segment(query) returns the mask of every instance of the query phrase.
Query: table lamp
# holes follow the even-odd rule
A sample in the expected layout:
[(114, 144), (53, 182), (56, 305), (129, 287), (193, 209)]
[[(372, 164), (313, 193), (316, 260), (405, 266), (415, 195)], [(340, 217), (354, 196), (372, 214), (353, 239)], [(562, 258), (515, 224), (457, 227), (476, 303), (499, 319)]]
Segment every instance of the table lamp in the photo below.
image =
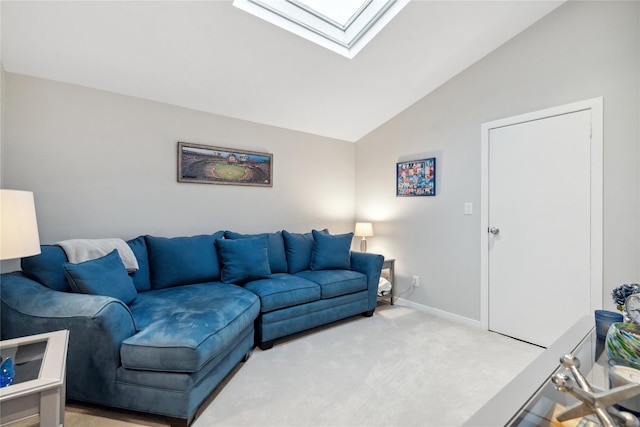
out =
[(0, 260), (5, 260), (35, 255), (40, 254), (40, 246), (33, 192), (0, 189)]
[(360, 251), (365, 253), (367, 248), (366, 237), (373, 236), (372, 223), (366, 222), (357, 222), (355, 228), (355, 236), (359, 236), (363, 238), (360, 243)]

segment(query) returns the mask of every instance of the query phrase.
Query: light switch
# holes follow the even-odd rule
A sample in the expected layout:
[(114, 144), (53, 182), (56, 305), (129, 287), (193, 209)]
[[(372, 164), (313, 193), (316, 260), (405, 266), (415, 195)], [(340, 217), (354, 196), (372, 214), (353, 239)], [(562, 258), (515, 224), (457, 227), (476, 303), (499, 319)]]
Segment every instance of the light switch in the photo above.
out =
[(472, 215), (473, 213), (473, 206), (471, 202), (466, 202), (464, 205), (464, 214), (467, 215)]

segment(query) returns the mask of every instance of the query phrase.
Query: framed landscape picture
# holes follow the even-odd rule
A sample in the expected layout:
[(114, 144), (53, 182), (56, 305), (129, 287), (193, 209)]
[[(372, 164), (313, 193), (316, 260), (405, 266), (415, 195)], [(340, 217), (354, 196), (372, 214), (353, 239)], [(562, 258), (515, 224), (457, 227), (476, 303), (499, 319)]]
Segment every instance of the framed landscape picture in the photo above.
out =
[(397, 163), (396, 178), (397, 197), (426, 196), (436, 196), (436, 158), (429, 158), (427, 159), (417, 160)]
[(272, 186), (272, 176), (273, 158), (272, 154), (212, 146), (178, 142), (178, 182), (217, 184), (255, 186)]

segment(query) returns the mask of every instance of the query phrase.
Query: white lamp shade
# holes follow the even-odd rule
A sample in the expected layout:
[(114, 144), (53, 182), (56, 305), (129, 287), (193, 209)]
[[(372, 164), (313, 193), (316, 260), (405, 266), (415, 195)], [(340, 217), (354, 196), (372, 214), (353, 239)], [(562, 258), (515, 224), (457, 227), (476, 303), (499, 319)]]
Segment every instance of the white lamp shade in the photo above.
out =
[(368, 237), (373, 236), (372, 223), (364, 222), (358, 222), (357, 224), (356, 222), (355, 232), (355, 236)]
[(39, 254), (40, 252), (40, 244), (33, 193), (25, 191), (9, 190), (1, 189), (0, 194), (0, 259), (4, 260), (24, 257)]

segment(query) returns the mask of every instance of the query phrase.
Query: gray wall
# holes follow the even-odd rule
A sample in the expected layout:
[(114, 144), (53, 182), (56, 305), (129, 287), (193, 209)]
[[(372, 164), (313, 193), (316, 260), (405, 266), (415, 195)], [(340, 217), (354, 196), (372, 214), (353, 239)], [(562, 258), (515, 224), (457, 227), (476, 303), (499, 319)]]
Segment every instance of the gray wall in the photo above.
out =
[[(356, 220), (373, 220), (375, 236), (368, 239), (370, 249), (395, 258), (401, 297), (428, 308), (445, 311), (473, 320), (480, 320), (480, 125), (485, 122), (600, 96), (604, 96), (604, 308), (614, 309), (608, 292), (618, 284), (640, 281), (639, 134), (640, 55), (639, 2), (569, 2), (564, 5), (361, 140), (356, 145)], [(396, 198), (394, 177), (396, 161), (435, 156), (437, 160), (439, 189), (436, 197)], [(420, 288), (410, 288), (411, 275), (419, 275), (422, 283)], [(474, 215), (464, 216), (464, 202), (473, 202)]]
[[(45, 244), (68, 238), (117, 236), (127, 238), (144, 233), (169, 236), (195, 234), (224, 228), (247, 232), (287, 229), (298, 231), (327, 226), (334, 232), (351, 231), (355, 219), (374, 221), (374, 236), (368, 239), (369, 249), (397, 259), (398, 283), (403, 299), (478, 321), (480, 314), (479, 202), (480, 194), (480, 124), (489, 121), (603, 95), (605, 101), (604, 302), (612, 309), (608, 291), (622, 282), (640, 281), (640, 200), (639, 99), (639, 2), (569, 2), (354, 145), (338, 141), (50, 81), (3, 72), (2, 187), (35, 191), (41, 239)], [(270, 152), (274, 154), (274, 188), (266, 188), (176, 183), (176, 144), (178, 140)], [(438, 195), (434, 198), (395, 198), (395, 162), (431, 156), (438, 156)], [(463, 202), (474, 202), (474, 216), (463, 216)], [(420, 275), (422, 287), (410, 289), (410, 275)]]
[[(141, 234), (165, 236), (191, 235), (229, 229), (241, 232), (264, 232), (285, 229), (300, 232), (326, 226), (334, 233), (351, 231), (353, 227), (354, 199), (354, 144), (252, 123), (86, 88), (4, 72), (2, 187), (34, 191), (41, 242), (50, 243), (69, 238), (134, 237)], [(180, 141), (273, 153), (273, 187), (258, 187), (177, 183), (177, 145)], [(2, 265), (5, 271), (15, 268), (15, 263)]]

